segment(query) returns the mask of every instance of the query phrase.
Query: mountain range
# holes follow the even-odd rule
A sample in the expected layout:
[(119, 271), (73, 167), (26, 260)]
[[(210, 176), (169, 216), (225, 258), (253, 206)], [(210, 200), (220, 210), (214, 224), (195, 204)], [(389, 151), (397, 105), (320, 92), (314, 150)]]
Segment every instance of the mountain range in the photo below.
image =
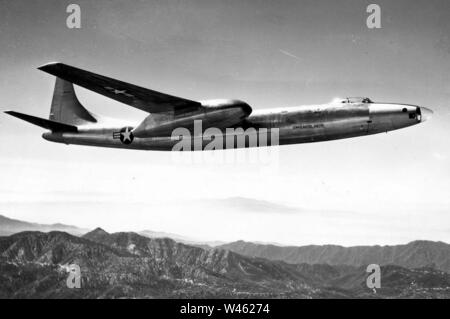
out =
[(226, 244), (222, 241), (206, 241), (193, 238), (172, 233), (162, 232), (149, 230), (139, 231), (138, 233), (143, 236), (150, 238), (170, 238), (178, 242), (190, 245), (197, 246), (208, 249), (209, 248), (218, 246)]
[(392, 264), (408, 268), (430, 267), (450, 273), (450, 245), (442, 242), (422, 241), (414, 241), (404, 245), (384, 246), (363, 246), (345, 247), (334, 245), (312, 245), (296, 247), (294, 246), (280, 246), (268, 244), (260, 244), (249, 242), (239, 241), (218, 246), (220, 248), (232, 251), (246, 256), (263, 258), (271, 260), (278, 260), (290, 263), (297, 264), (301, 263), (314, 264), (346, 265), (357, 266), (372, 264), (387, 265)]
[[(82, 228), (75, 226), (58, 223), (54, 224), (41, 224), (18, 220), (9, 218), (3, 215), (0, 215), (0, 236), (6, 236), (25, 231), (39, 231), (43, 232), (58, 231), (66, 232), (76, 236), (80, 236), (88, 232), (89, 229)], [(148, 230), (143, 230), (138, 233), (144, 236), (151, 238), (171, 238), (178, 242), (184, 243), (205, 248), (217, 246), (225, 244), (225, 242), (219, 241), (203, 241), (198, 239), (171, 233)]]
[[(296, 264), (289, 264), (284, 262), (244, 256), (224, 249), (204, 249), (175, 242), (169, 238), (157, 239), (148, 238), (135, 233), (109, 233), (99, 228), (81, 237), (77, 237), (63, 232), (24, 232), (0, 238), (0, 298), (244, 298), (399, 298), (450, 298), (450, 274), (429, 268), (411, 269), (390, 265), (382, 268), (382, 287), (375, 293), (366, 287), (366, 267)], [(81, 270), (82, 285), (80, 289), (71, 289), (66, 286), (69, 264), (78, 264)]]
[[(147, 238), (170, 238), (177, 242), (206, 249), (216, 248), (228, 250), (245, 256), (262, 258), (275, 261), (282, 261), (293, 264), (305, 263), (310, 264), (321, 264), (359, 266), (371, 264), (396, 265), (408, 268), (430, 267), (450, 273), (450, 245), (443, 242), (437, 242), (421, 240), (411, 242), (403, 245), (381, 246), (362, 246), (346, 247), (333, 245), (284, 246), (273, 244), (239, 241), (228, 243), (217, 241), (204, 241), (172, 233), (145, 230), (137, 233)], [(33, 223), (13, 219), (0, 215), (0, 236), (6, 236), (25, 231), (38, 231), (42, 232), (57, 231), (66, 232), (76, 236), (86, 234), (89, 230), (70, 225), (61, 224), (59, 223), (50, 225)]]
[(74, 226), (57, 223), (55, 224), (41, 224), (28, 222), (9, 218), (0, 214), (0, 236), (8, 236), (19, 232), (28, 231), (40, 231), (44, 232), (55, 231), (61, 231), (69, 233), (77, 236), (81, 235), (85, 233), (90, 230), (81, 228)]
[[(355, 247), (323, 246), (286, 247), (240, 242), (227, 244), (216, 247), (205, 247), (183, 244), (169, 238), (150, 238), (134, 232), (108, 233), (100, 227), (81, 236), (75, 236), (66, 232), (56, 231), (47, 232), (27, 231), (0, 237), (0, 298), (450, 298), (450, 274), (445, 270), (449, 256), (447, 244), (419, 241), (404, 245)], [(366, 286), (368, 262), (382, 264), (381, 270), (382, 286), (374, 292)], [(68, 267), (72, 264), (80, 265), (82, 284), (81, 289), (70, 289), (66, 285)]]

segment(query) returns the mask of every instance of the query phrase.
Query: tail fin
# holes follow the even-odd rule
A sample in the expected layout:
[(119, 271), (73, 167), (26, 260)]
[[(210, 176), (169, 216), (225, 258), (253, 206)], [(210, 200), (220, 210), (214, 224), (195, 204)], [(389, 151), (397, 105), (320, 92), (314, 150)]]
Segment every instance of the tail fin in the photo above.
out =
[(33, 124), (50, 130), (54, 132), (77, 132), (77, 125), (97, 122), (96, 118), (86, 109), (81, 105), (76, 96), (72, 83), (61, 79), (57, 77), (56, 79), (49, 119), (45, 119), (17, 112), (13, 111), (6, 111), (5, 113), (13, 116)]
[(13, 111), (5, 111), (5, 113), (23, 120), (33, 124), (50, 130), (54, 132), (77, 132), (77, 127), (75, 126), (57, 122), (25, 114)]
[(70, 125), (77, 125), (97, 122), (96, 118), (86, 109), (81, 104), (76, 96), (72, 83), (56, 77), (55, 85), (51, 107), (49, 120)]

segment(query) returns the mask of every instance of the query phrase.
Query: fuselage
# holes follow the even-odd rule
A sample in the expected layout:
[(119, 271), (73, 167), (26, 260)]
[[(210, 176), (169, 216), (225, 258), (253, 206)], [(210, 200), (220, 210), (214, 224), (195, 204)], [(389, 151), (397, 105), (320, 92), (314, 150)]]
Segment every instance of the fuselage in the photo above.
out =
[[(264, 145), (283, 145), (324, 141), (375, 134), (399, 129), (414, 125), (424, 121), (431, 111), (426, 108), (408, 104), (374, 103), (368, 99), (351, 99), (347, 98), (327, 104), (257, 110), (244, 117), (234, 124), (228, 123), (231, 128), (243, 127), (237, 134), (244, 134), (247, 141), (244, 146), (223, 144), (223, 148), (230, 148), (260, 146), (251, 144), (251, 135), (262, 130), (267, 132), (269, 139)], [(238, 102), (236, 108), (228, 107), (224, 109), (222, 114), (215, 109), (206, 115), (195, 113), (176, 121), (171, 120), (170, 123), (175, 123), (189, 132), (188, 136), (182, 136), (174, 135), (175, 124), (152, 134), (141, 134), (150, 130), (142, 130), (142, 123), (116, 123), (106, 120), (93, 124), (78, 126), (78, 132), (44, 133), (43, 137), (48, 140), (61, 143), (119, 148), (171, 151), (183, 139), (190, 139), (193, 145), (197, 143), (203, 150), (211, 142), (212, 136), (208, 133), (208, 129), (219, 123), (220, 117), (224, 118), (235, 116), (239, 117), (237, 107), (245, 111), (246, 103), (240, 106)], [(201, 121), (202, 126), (200, 130), (195, 130), (193, 126), (194, 121)], [(222, 126), (217, 128), (226, 136), (226, 128)], [(270, 140), (274, 135), (277, 139), (276, 143)], [(214, 134), (214, 138), (218, 138), (218, 134)]]

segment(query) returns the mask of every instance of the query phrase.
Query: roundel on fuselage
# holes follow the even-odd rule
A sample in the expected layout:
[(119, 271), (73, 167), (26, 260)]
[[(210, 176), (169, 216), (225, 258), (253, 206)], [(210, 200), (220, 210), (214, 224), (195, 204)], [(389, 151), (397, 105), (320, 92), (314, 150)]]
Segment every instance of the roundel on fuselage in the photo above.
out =
[(132, 131), (134, 129), (131, 127), (125, 127), (120, 130), (120, 141), (124, 144), (130, 144), (133, 142), (134, 138)]

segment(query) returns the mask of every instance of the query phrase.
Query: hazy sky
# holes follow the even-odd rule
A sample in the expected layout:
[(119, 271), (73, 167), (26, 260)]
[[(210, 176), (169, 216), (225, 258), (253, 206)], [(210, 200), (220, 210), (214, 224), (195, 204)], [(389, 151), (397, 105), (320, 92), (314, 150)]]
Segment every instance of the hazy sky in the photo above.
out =
[[(265, 160), (247, 160), (256, 150), (234, 150), (200, 155), (106, 149), (50, 143), (40, 138), (44, 130), (0, 113), (0, 214), (41, 223), (60, 222), (87, 227), (101, 226), (110, 231), (152, 229), (212, 240), (249, 240), (295, 244), (395, 244), (417, 239), (450, 241), (450, 2), (433, 0), (377, 1), (382, 11), (382, 29), (370, 30), (366, 27), (366, 6), (375, 1), (261, 1), (188, 1), (49, 1), (1, 0), (0, 6), (0, 111), (11, 109), (43, 117), (48, 117), (54, 81), (53, 77), (35, 68), (50, 61), (59, 61), (150, 88), (189, 99), (238, 98), (247, 102), (255, 109), (327, 102), (338, 96), (367, 96), (375, 100), (423, 105), (435, 111), (433, 119), (427, 123), (391, 133), (330, 142), (279, 147)], [(80, 101), (92, 112), (119, 118), (141, 120), (147, 114), (77, 87)], [(82, 29), (72, 31), (66, 27), (66, 5), (76, 2), (81, 6)], [(236, 159), (234, 163), (227, 163), (226, 156)]]

